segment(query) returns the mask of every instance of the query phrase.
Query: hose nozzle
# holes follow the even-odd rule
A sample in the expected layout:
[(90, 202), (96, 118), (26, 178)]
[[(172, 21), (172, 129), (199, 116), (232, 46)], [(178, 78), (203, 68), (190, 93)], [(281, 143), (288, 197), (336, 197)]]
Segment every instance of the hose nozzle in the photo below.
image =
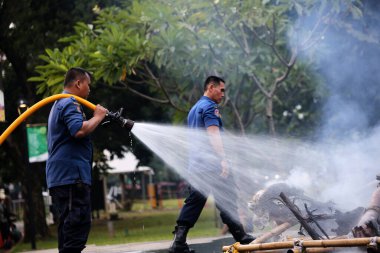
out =
[(129, 119), (124, 118), (122, 115), (124, 109), (122, 108), (121, 107), (118, 111), (114, 112), (110, 112), (110, 110), (107, 114), (107, 117), (112, 121), (114, 121), (120, 124), (122, 126), (120, 127), (126, 128), (128, 132), (130, 132), (134, 125), (134, 121)]

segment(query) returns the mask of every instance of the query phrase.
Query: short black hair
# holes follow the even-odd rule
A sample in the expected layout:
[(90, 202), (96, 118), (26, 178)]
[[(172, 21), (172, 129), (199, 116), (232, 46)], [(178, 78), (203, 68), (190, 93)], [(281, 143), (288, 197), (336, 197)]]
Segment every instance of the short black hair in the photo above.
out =
[(204, 83), (204, 91), (206, 91), (209, 84), (213, 84), (217, 86), (219, 86), (220, 82), (226, 83), (225, 82), (222, 78), (215, 76), (208, 76)]
[(64, 85), (65, 87), (70, 84), (74, 81), (78, 79), (82, 79), (81, 80), (86, 77), (86, 73), (90, 78), (91, 80), (92, 76), (90, 72), (82, 68), (78, 67), (73, 67), (68, 70), (65, 76)]

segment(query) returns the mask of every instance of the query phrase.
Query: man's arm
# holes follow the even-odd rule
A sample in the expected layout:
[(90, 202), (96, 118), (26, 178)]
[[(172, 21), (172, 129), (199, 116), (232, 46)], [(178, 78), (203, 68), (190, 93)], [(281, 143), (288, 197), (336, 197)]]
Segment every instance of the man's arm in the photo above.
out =
[(81, 129), (75, 134), (75, 138), (82, 138), (88, 135), (93, 132), (100, 123), (104, 118), (106, 116), (107, 110), (103, 106), (99, 105), (97, 105), (94, 111), (94, 114), (92, 118), (86, 121), (83, 121), (83, 123)]
[(228, 166), (225, 154), (222, 140), (219, 127), (214, 125), (212, 125), (206, 128), (208, 135), (209, 135), (211, 144), (216, 153), (220, 158), (220, 160), (222, 168), (221, 176), (226, 177), (228, 176)]
[(218, 126), (213, 125), (208, 127), (207, 128), (207, 132), (210, 138), (210, 141), (213, 148), (219, 157), (220, 156), (222, 159), (225, 158), (225, 154), (223, 146), (222, 137), (221, 139), (220, 131)]

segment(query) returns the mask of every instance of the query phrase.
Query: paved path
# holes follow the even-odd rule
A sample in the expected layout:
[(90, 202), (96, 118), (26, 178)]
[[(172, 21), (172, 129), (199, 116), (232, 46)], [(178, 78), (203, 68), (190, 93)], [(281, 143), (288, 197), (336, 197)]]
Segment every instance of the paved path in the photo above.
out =
[[(87, 246), (83, 253), (140, 253), (144, 252), (157, 253), (161, 253), (166, 252), (170, 245), (172, 241), (159, 241), (155, 242), (151, 242), (133, 243), (113, 245), (101, 246), (91, 245), (87, 245)], [(223, 236), (219, 237), (201, 238), (187, 240), (190, 246), (196, 250), (196, 253), (211, 253), (222, 252), (222, 246), (229, 245), (233, 243), (231, 236)], [(58, 253), (58, 249), (50, 249), (46, 250), (38, 250), (23, 252), (26, 253)]]

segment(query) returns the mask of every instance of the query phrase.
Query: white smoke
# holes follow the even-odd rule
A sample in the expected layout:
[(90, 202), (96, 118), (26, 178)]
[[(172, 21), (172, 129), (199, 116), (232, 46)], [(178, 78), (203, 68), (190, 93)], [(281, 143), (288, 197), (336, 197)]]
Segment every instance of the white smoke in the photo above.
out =
[[(303, 55), (298, 60), (312, 59), (316, 70), (323, 80), (321, 84), (328, 92), (328, 96), (324, 105), (321, 126), (316, 133), (318, 137), (313, 149), (323, 154), (319, 163), (324, 164), (319, 171), (306, 170), (303, 166), (292, 169), (286, 182), (306, 190), (309, 194), (324, 200), (330, 199), (339, 204), (340, 208), (352, 209), (358, 206), (367, 206), (371, 194), (376, 186), (376, 175), (380, 173), (378, 166), (380, 150), (378, 143), (380, 137), (378, 108), (380, 104), (379, 92), (380, 72), (378, 68), (380, 61), (380, 50), (379, 37), (380, 23), (374, 21), (379, 20), (380, 15), (376, 8), (371, 9), (371, 1), (367, 1), (364, 5), (364, 16), (362, 20), (348, 19), (344, 15), (338, 22), (340, 26), (332, 26), (322, 35), (322, 39), (310, 50), (303, 51)], [(303, 21), (303, 29), (308, 30), (317, 18), (313, 17)], [(295, 41), (290, 41), (290, 45), (294, 45)], [(302, 180), (297, 179), (301, 174)]]

